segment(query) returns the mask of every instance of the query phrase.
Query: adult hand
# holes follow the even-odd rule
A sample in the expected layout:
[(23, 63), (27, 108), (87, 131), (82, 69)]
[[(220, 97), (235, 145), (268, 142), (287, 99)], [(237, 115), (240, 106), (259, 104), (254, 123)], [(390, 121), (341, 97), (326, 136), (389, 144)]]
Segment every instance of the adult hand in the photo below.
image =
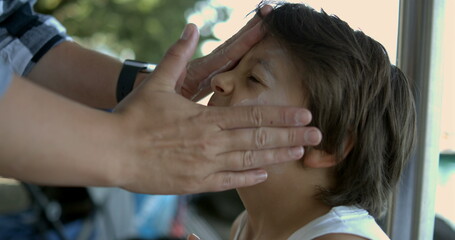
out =
[[(211, 78), (217, 73), (229, 70), (236, 65), (239, 60), (258, 42), (262, 39), (265, 33), (264, 33), (262, 28), (261, 17), (256, 14), (241, 30), (207, 56), (193, 60), (188, 64), (186, 77), (182, 84), (180, 91), (183, 96), (196, 102), (211, 92), (210, 83)], [(266, 5), (261, 8), (261, 15), (264, 16), (272, 11), (272, 7), (270, 5)]]
[(181, 194), (223, 190), (253, 185), (265, 180), (267, 176), (265, 171), (259, 168), (266, 165), (287, 161), (300, 159), (303, 155), (303, 146), (319, 144), (321, 133), (315, 128), (301, 127), (311, 122), (311, 115), (307, 110), (298, 108), (257, 106), (225, 108), (227, 107), (205, 107), (189, 101), (175, 92), (175, 84), (185, 74), (187, 62), (193, 54), (198, 40), (197, 27), (190, 23), (185, 29), (181, 39), (171, 47), (152, 75), (147, 79), (115, 108), (114, 113), (120, 117), (126, 149), (122, 149), (119, 153), (127, 152), (117, 174), (120, 186), (132, 191), (162, 194)]

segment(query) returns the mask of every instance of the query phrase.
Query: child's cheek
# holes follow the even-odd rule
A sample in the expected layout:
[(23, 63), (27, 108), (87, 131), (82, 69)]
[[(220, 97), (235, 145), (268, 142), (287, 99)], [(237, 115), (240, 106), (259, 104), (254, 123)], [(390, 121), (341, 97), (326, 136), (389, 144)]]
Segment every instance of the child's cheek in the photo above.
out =
[(243, 99), (238, 102), (233, 104), (233, 106), (246, 106), (263, 105), (268, 105), (269, 103), (269, 102), (266, 95), (268, 94), (264, 93), (260, 93), (258, 97), (254, 98), (247, 98)]
[(259, 96), (252, 98), (247, 98), (241, 99), (232, 105), (233, 106), (247, 106), (264, 105), (285, 106), (292, 105), (296, 105), (295, 101), (289, 98), (289, 94), (284, 93), (277, 90), (276, 91), (275, 89), (273, 93), (269, 91), (262, 92)]

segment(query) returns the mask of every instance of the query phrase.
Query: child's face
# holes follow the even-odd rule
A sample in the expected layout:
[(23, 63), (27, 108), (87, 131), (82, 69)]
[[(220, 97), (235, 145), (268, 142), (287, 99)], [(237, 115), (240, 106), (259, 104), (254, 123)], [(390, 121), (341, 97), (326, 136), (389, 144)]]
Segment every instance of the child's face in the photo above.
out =
[(266, 38), (259, 43), (247, 53), (235, 68), (229, 71), (215, 75), (212, 79), (211, 86), (214, 93), (209, 102), (209, 106), (225, 106), (248, 105), (271, 105), (304, 106), (304, 97), (302, 83), (302, 75), (303, 69), (297, 69), (296, 65), (287, 50), (282, 47), (274, 40), (270, 38)]

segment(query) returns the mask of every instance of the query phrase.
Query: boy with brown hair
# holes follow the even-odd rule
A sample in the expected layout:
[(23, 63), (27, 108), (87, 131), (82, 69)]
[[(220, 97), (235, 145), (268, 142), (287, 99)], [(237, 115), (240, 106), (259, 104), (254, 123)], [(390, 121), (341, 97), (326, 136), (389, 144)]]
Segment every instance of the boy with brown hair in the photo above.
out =
[[(323, 141), (314, 148), (307, 148), (302, 161), (275, 165), (267, 168), (269, 176), (267, 181), (256, 186), (237, 189), (246, 209), (236, 220), (232, 229), (231, 239), (323, 239), (389, 239), (372, 218), (380, 217), (385, 209), (387, 201), (398, 180), (403, 167), (411, 152), (415, 139), (415, 107), (410, 84), (402, 72), (391, 64), (383, 46), (360, 31), (355, 31), (346, 23), (335, 16), (328, 15), (324, 11), (318, 12), (303, 4), (280, 3), (263, 20), (267, 36), (245, 55), (234, 69), (214, 76), (212, 80), (213, 95), (208, 105), (214, 106), (255, 105), (288, 105), (308, 108), (313, 114), (312, 124), (320, 129), (323, 134)], [(262, 145), (267, 145), (267, 138), (258, 132), (257, 141)], [(244, 159), (247, 164), (251, 156), (245, 154)]]

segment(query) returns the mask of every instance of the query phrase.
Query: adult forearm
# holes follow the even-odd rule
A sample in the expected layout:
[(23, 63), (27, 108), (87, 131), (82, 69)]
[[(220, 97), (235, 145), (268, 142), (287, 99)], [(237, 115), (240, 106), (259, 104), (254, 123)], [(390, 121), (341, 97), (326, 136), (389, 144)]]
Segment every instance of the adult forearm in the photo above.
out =
[[(112, 108), (117, 104), (115, 95), (117, 83), (122, 64), (118, 59), (106, 55), (95, 51), (84, 48), (73, 42), (65, 42), (50, 50), (36, 65), (31, 71), (27, 78), (38, 84), (64, 96), (76, 101), (92, 107), (105, 109)], [(135, 87), (144, 79), (147, 74), (138, 74), (135, 83)]]
[(0, 168), (0, 175), (42, 184), (75, 185), (90, 185), (107, 186), (112, 185), (112, 176), (117, 173), (114, 155), (121, 156), (111, 147), (120, 145), (120, 141), (114, 124), (116, 120), (111, 114), (89, 108), (63, 98), (32, 83), (19, 77), (14, 77), (10, 87), (0, 102), (1, 115), (0, 120)]
[(117, 83), (117, 79), (122, 65), (120, 61), (109, 56), (90, 50), (84, 48), (73, 42), (65, 42), (50, 50), (47, 54), (45, 54), (31, 71), (27, 78), (42, 86), (78, 102), (97, 108), (111, 108), (116, 104), (115, 95), (115, 88)]

